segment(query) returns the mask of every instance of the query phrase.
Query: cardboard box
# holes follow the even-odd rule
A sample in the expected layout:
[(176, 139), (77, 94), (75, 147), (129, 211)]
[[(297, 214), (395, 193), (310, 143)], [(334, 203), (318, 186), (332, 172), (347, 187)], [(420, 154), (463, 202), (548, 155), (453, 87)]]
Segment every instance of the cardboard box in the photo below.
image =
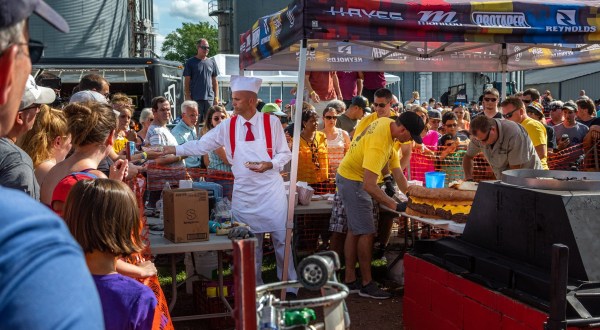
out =
[(209, 240), (209, 229), (208, 224), (209, 216), (208, 193), (206, 190), (196, 189), (174, 189), (163, 191), (164, 230), (164, 237), (174, 243), (178, 243)]

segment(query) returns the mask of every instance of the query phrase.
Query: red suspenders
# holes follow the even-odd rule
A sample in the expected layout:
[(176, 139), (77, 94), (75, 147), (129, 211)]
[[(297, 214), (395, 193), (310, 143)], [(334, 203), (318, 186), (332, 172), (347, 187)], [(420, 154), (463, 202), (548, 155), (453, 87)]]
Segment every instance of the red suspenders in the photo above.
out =
[[(268, 154), (271, 159), (273, 158), (272, 139), (270, 120), (270, 115), (264, 112), (263, 117), (263, 121), (265, 133), (266, 145)], [(230, 121), (230, 131), (229, 133), (230, 137), (230, 141), (232, 152), (232, 159), (235, 152), (236, 143), (235, 145), (235, 131), (237, 119), (237, 115), (233, 115)]]

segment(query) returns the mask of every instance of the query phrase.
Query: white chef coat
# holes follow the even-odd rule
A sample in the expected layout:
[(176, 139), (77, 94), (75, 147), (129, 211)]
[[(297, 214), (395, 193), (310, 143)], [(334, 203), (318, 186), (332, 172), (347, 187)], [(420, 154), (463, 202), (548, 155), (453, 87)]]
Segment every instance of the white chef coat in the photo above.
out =
[[(258, 112), (248, 121), (252, 124), (251, 129), (256, 141), (245, 141), (247, 131), (246, 120), (241, 116), (237, 116), (235, 139), (235, 156), (232, 157), (230, 138), (231, 119), (226, 120), (208, 132), (199, 140), (189, 141), (176, 147), (176, 156), (196, 156), (203, 155), (220, 147), (225, 146), (227, 159), (232, 165), (232, 171), (235, 177), (233, 186), (232, 205), (232, 214), (234, 219), (250, 226), (253, 232), (260, 233), (284, 230), (287, 217), (287, 199), (280, 171), (291, 160), (291, 154), (279, 119), (275, 116), (269, 116), (271, 129), (272, 140), (273, 158), (268, 157), (262, 113)], [(269, 161), (273, 162), (273, 168), (262, 173), (253, 172), (244, 166), (244, 162), (258, 162), (261, 161)]]

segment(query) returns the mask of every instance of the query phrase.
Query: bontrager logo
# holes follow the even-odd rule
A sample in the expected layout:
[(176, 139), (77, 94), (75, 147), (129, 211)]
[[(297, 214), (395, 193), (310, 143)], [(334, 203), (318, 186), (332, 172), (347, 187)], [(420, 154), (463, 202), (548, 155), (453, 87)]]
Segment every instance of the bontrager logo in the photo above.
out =
[(462, 26), (463, 24), (458, 22), (455, 18), (457, 12), (450, 11), (452, 12), (436, 11), (420, 11), (417, 15), (422, 15), (418, 22), (419, 25), (449, 26)]
[(495, 28), (530, 28), (530, 26), (527, 22), (524, 13), (518, 12), (472, 12), (472, 22), (478, 26), (482, 27)]
[(577, 21), (576, 17), (577, 11), (575, 10), (568, 10), (562, 9), (556, 11), (556, 26), (546, 26), (546, 32), (585, 32), (583, 33), (592, 32), (596, 32), (597, 28), (596, 26), (582, 25), (577, 25)]
[(364, 9), (360, 8), (348, 8), (340, 7), (336, 10), (337, 9), (331, 5), (330, 10), (323, 11), (333, 16), (338, 16), (346, 17), (344, 16), (373, 19), (375, 18), (383, 20), (390, 20), (403, 21), (402, 14), (397, 12), (391, 12), (378, 10), (374, 10), (368, 11)]

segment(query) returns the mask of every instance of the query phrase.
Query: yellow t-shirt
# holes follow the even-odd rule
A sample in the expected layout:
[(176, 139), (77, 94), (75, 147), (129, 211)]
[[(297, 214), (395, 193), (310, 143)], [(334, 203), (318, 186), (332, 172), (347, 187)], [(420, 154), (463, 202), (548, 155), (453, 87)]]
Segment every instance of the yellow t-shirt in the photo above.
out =
[(338, 169), (338, 174), (349, 180), (358, 181), (363, 181), (364, 177), (364, 170), (366, 169), (379, 175), (392, 156), (394, 144), (390, 129), (390, 124), (394, 122), (391, 118), (382, 118), (375, 121), (359, 134), (355, 136), (348, 151), (341, 163)]
[[(370, 124), (378, 119), (379, 119), (377, 112), (373, 112), (373, 113), (361, 119), (356, 126), (354, 131), (354, 135), (353, 136), (355, 137), (361, 134), (363, 130), (367, 128)], [(393, 111), (392, 110), (390, 116), (397, 116), (398, 114)]]
[[(524, 127), (528, 134), (530, 139), (535, 147), (536, 147), (542, 144), (547, 145), (547, 132), (545, 127), (538, 121), (528, 117), (520, 123)], [(549, 169), (547, 163), (547, 157), (540, 159), (543, 169), (547, 170)]]
[[(329, 170), (327, 140), (326, 136), (323, 132), (317, 131), (313, 141), (307, 141), (300, 136), (300, 140), (297, 181), (304, 181), (310, 184), (328, 181), (329, 177)], [(309, 142), (314, 145), (311, 149)]]

